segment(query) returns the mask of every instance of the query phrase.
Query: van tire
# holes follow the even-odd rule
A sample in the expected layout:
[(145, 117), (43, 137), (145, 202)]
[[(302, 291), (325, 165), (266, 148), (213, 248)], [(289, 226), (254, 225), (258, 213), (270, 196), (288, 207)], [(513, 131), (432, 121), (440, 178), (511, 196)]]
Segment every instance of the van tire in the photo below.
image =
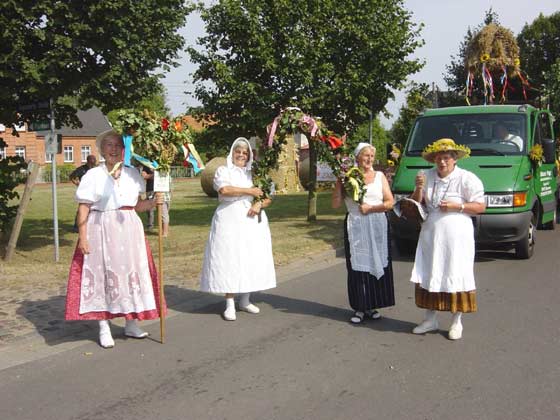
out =
[(527, 259), (531, 258), (534, 252), (535, 242), (535, 234), (536, 230), (535, 219), (534, 213), (530, 221), (525, 235), (522, 239), (515, 243), (515, 257), (518, 259)]

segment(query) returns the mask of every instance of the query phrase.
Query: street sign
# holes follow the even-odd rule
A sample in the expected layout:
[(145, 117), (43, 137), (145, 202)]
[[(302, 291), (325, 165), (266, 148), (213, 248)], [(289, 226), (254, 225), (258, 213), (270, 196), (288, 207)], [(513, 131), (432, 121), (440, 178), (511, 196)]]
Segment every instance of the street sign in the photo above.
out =
[(45, 153), (50, 154), (57, 154), (58, 152), (58, 135), (49, 133), (45, 135)]
[(45, 131), (50, 130), (50, 120), (36, 120), (38, 121), (33, 121), (28, 123), (28, 131)]

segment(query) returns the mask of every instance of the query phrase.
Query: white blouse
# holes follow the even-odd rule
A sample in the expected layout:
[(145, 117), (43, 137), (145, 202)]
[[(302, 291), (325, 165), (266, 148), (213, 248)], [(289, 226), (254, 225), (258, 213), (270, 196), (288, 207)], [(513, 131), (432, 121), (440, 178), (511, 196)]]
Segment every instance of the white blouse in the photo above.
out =
[(139, 195), (145, 192), (145, 182), (139, 172), (136, 168), (122, 167), (121, 175), (118, 179), (114, 179), (109, 173), (104, 163), (97, 167), (90, 169), (83, 177), (77, 189), (75, 197), (77, 202), (91, 204), (91, 210), (104, 211), (116, 210), (122, 207), (129, 206), (134, 207), (137, 203)]
[[(234, 166), (220, 166), (216, 171), (213, 181), (213, 186), (215, 190), (219, 192), (222, 187), (229, 186), (244, 188), (253, 188), (252, 174), (250, 170)], [(226, 196), (219, 194), (218, 198), (220, 202), (228, 201), (251, 200), (254, 198), (250, 195), (234, 196)]]

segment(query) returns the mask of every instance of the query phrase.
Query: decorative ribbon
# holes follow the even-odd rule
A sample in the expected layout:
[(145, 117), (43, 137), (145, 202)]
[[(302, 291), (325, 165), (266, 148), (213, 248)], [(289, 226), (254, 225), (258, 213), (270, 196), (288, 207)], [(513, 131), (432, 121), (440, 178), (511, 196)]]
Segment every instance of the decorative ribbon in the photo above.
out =
[(308, 115), (304, 115), (301, 120), (301, 123), (307, 125), (308, 129), (310, 128), (309, 132), (311, 137), (315, 137), (319, 127), (315, 120), (310, 116)]
[(131, 167), (132, 147), (133, 136), (129, 134), (126, 134), (122, 136), (122, 137), (124, 145), (123, 156), (123, 164), (128, 167)]
[(505, 95), (506, 89), (508, 85), (508, 80), (506, 68), (505, 66), (502, 66), (503, 74), (500, 79), (500, 81), (502, 85), (501, 99), (500, 99), (502, 103), (505, 102)]
[(185, 167), (187, 163), (191, 164), (196, 175), (205, 168), (201, 158), (196, 150), (194, 145), (190, 144), (186, 144), (181, 146), (185, 159), (183, 163)]
[(272, 126), (271, 124), (268, 135), (268, 147), (271, 147), (273, 143), (275, 133), (277, 129), (280, 119), (282, 112), (273, 120)]

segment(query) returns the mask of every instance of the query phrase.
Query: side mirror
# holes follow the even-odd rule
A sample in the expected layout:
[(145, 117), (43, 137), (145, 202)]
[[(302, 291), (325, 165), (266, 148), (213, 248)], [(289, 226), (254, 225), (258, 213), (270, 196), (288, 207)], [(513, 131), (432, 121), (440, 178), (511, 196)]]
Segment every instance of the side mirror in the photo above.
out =
[(544, 163), (551, 164), (551, 163), (555, 163), (556, 159), (556, 145), (554, 140), (552, 139), (544, 139), (542, 140), (542, 144), (544, 155)]

